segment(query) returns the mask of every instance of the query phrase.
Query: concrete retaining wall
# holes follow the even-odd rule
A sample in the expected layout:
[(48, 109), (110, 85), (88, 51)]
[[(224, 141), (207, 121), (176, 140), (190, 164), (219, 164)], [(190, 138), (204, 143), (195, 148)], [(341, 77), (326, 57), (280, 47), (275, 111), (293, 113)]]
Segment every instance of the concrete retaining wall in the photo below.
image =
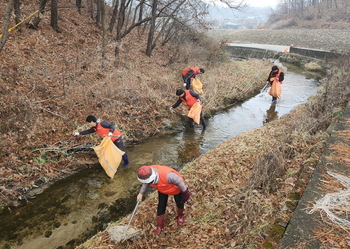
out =
[[(312, 208), (315, 201), (320, 199), (328, 193), (338, 192), (334, 190), (332, 191), (327, 189), (327, 182), (329, 182), (329, 175), (327, 179), (327, 171), (329, 171), (347, 176), (349, 175), (349, 163), (346, 163), (346, 160), (339, 160), (340, 157), (335, 150), (335, 146), (343, 145), (343, 149), (350, 147), (350, 141), (345, 134), (349, 134), (350, 130), (350, 103), (349, 103), (338, 123), (331, 125), (328, 131), (330, 133), (330, 137), (325, 147), (323, 154), (318, 163), (303, 195), (297, 206), (287, 227), (285, 233), (279, 246), (279, 249), (293, 249), (300, 248), (317, 249), (321, 248), (322, 242), (316, 238), (315, 231), (322, 231), (321, 226), (330, 220), (325, 217), (325, 214), (318, 211), (312, 213), (308, 213)], [(347, 159), (346, 157), (342, 159)], [(324, 231), (328, 229), (323, 229)]]
[(270, 58), (277, 59), (284, 53), (280, 52), (277, 52), (269, 50), (257, 48), (248, 47), (240, 46), (226, 46), (225, 48), (233, 57), (245, 59), (254, 58), (259, 59), (263, 59)]

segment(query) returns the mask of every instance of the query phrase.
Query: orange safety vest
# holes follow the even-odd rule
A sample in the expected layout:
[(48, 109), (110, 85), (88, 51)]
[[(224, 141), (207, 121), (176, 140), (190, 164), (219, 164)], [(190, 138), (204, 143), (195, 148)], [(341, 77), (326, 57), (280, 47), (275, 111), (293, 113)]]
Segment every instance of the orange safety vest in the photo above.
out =
[(185, 90), (185, 95), (184, 97), (186, 98), (180, 97), (180, 99), (184, 102), (185, 102), (188, 107), (190, 108), (197, 102), (197, 98), (193, 97), (190, 93), (190, 90)]
[[(100, 124), (102, 121), (103, 120), (99, 121), (94, 129), (99, 136), (103, 138), (106, 138), (102, 135), (109, 135), (107, 134), (111, 131), (110, 130), (109, 128), (105, 128)], [(114, 135), (121, 136), (121, 134), (116, 128), (112, 134)], [(113, 142), (120, 137), (111, 137), (111, 139)]]
[[(278, 70), (277, 75), (276, 73), (275, 78), (279, 78), (279, 77), (282, 72), (281, 70)], [(270, 74), (270, 78), (269, 76), (270, 79), (273, 73), (272, 71)], [(279, 81), (279, 83), (283, 84), (283, 81)]]
[(186, 76), (190, 70), (193, 70), (194, 71), (194, 75), (193, 75), (189, 78), (192, 78), (196, 76), (197, 74), (198, 76), (199, 71), (199, 67), (187, 67), (189, 68), (185, 68), (182, 72), (182, 76)]
[(153, 165), (149, 166), (157, 170), (158, 171), (159, 179), (157, 184), (151, 184), (151, 186), (160, 192), (164, 194), (171, 195), (176, 195), (180, 193), (182, 191), (174, 184), (168, 183), (167, 179), (167, 175), (171, 172), (175, 173), (176, 174), (183, 179), (182, 175), (173, 169), (167, 166), (155, 165)]

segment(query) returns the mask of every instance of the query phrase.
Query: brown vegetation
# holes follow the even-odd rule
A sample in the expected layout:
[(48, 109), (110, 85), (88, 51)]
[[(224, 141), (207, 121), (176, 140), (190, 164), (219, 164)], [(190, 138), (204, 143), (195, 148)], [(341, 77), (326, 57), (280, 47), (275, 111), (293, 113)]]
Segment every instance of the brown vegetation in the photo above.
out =
[[(218, 45), (205, 38), (192, 45), (187, 43), (155, 47), (152, 57), (145, 56), (146, 36), (143, 32), (133, 32), (124, 38), (121, 47), (119, 68), (114, 67), (114, 40), (109, 36), (106, 56), (102, 59), (101, 32), (85, 12), (78, 16), (75, 8), (60, 9), (59, 34), (51, 28), (49, 15), (42, 15), (40, 24), (37, 29), (22, 28), (22, 32), (13, 31), (1, 53), (0, 80), (0, 92), (2, 100), (0, 104), (2, 118), (0, 139), (2, 140), (0, 167), (1, 184), (0, 203), (17, 205), (16, 200), (32, 189), (75, 172), (96, 162), (96, 156), (92, 153), (76, 153), (99, 143), (100, 139), (92, 136), (74, 138), (70, 135), (75, 131), (85, 129), (85, 117), (92, 114), (114, 123), (121, 132), (127, 145), (140, 142), (147, 137), (167, 132), (162, 120), (178, 121), (180, 116), (170, 115), (169, 108), (176, 100), (175, 90), (182, 87), (180, 70), (189, 65), (199, 65), (207, 70), (201, 79), (206, 93), (205, 112), (207, 116), (237, 101), (241, 101), (260, 89), (263, 83), (271, 63), (258, 61), (230, 63)], [(247, 88), (246, 83), (248, 79), (253, 83)], [(255, 72), (248, 76), (241, 72)], [(235, 84), (231, 84), (234, 78)]]
[[(167, 132), (161, 121), (168, 120), (176, 121), (179, 117), (169, 115), (168, 108), (175, 101), (174, 90), (182, 85), (179, 70), (186, 66), (197, 64), (207, 69), (201, 80), (204, 84), (206, 95), (205, 110), (206, 116), (234, 102), (244, 100), (263, 85), (271, 63), (254, 61), (232, 63), (227, 61), (219, 46), (207, 40), (201, 40), (192, 47), (167, 45), (154, 49), (152, 58), (145, 55), (145, 35), (135, 32), (125, 37), (121, 47), (121, 63), (118, 68), (114, 67), (114, 40), (110, 38), (106, 58), (101, 57), (101, 32), (87, 16), (80, 16), (70, 9), (65, 9), (60, 12), (60, 34), (49, 27), (49, 17), (45, 15), (37, 30), (25, 29), (20, 33), (16, 31), (11, 34), (1, 54), (0, 78), (1, 110), (2, 122), (0, 127), (2, 144), (0, 149), (1, 203), (5, 204), (36, 186), (65, 176), (96, 162), (95, 156), (87, 154), (73, 154), (75, 145), (85, 145), (91, 142), (91, 137), (73, 139), (70, 134), (75, 130), (81, 130), (86, 116), (92, 114), (115, 123), (123, 133), (127, 144), (140, 142), (147, 137)], [(176, 210), (167, 210), (166, 228), (160, 237), (153, 236), (156, 196), (152, 195), (142, 203), (132, 225), (143, 232), (140, 238), (116, 245), (111, 241), (106, 230), (102, 232), (78, 248), (243, 248), (276, 247), (281, 235), (279, 224), (286, 222), (294, 210), (289, 208), (290, 194), (301, 195), (318, 160), (327, 137), (325, 129), (335, 118), (334, 114), (341, 111), (348, 96), (349, 73), (347, 69), (350, 61), (342, 61), (331, 73), (319, 95), (285, 117), (225, 142), (187, 166), (182, 172), (193, 194), (192, 198), (186, 206), (186, 222), (179, 230), (174, 220)], [(248, 80), (253, 83), (249, 90), (245, 84)], [(276, 178), (267, 177), (271, 172)], [(97, 144), (100, 139), (95, 139), (92, 143)], [(245, 75), (247, 71), (254, 74)], [(120, 222), (126, 223), (128, 218)], [(223, 101), (218, 103), (214, 99)]]
[(350, 4), (348, 0), (296, 0), (292, 1), (286, 0), (281, 0), (276, 8), (269, 17), (268, 21), (264, 26), (264, 28), (277, 29), (326, 29), (349, 30), (350, 25), (349, 12)]
[[(116, 244), (109, 239), (108, 230), (101, 232), (78, 248), (85, 249), (107, 246), (114, 249), (121, 248), (277, 248), (286, 224), (289, 220), (299, 199), (302, 195), (321, 154), (328, 135), (325, 131), (331, 121), (335, 121), (338, 114), (345, 106), (350, 97), (348, 87), (350, 76), (346, 68), (350, 62), (348, 57), (337, 65), (323, 82), (318, 95), (312, 98), (305, 104), (278, 120), (267, 124), (263, 127), (246, 132), (226, 141), (186, 166), (182, 173), (193, 194), (189, 202), (186, 206), (186, 221), (182, 227), (178, 228), (175, 219), (176, 215), (175, 204), (171, 203), (167, 211), (166, 226), (163, 233), (159, 236), (154, 236), (155, 224), (155, 213), (157, 202), (157, 193), (152, 194), (141, 204), (131, 225), (142, 233), (139, 237)], [(324, 223), (316, 235), (322, 241), (324, 248), (343, 248), (347, 243), (348, 235), (346, 231), (333, 226), (336, 232), (322, 233), (323, 229), (329, 228), (329, 224)], [(115, 225), (124, 224), (129, 221), (129, 216), (116, 224), (110, 224), (109, 228)]]

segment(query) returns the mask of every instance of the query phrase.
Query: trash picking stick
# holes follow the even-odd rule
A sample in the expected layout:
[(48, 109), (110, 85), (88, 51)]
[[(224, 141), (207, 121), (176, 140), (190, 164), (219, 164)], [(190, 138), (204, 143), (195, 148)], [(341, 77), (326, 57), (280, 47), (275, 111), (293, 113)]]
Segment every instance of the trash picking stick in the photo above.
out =
[(134, 209), (131, 217), (125, 231), (127, 231), (134, 216), (139, 205), (141, 201), (138, 201)]
[(261, 89), (261, 92), (263, 92), (267, 87), (269, 83), (264, 84), (266, 85)]

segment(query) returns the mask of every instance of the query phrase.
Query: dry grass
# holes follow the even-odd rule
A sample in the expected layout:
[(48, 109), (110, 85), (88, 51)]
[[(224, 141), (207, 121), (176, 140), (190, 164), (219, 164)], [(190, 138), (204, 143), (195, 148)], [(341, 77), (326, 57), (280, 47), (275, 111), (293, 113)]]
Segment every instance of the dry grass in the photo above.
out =
[[(108, 239), (108, 234), (105, 230), (77, 248), (84, 249), (107, 245), (111, 248), (252, 248), (277, 248), (284, 229), (281, 225), (286, 224), (291, 217), (297, 201), (294, 196), (301, 196), (317, 163), (328, 136), (325, 130), (336, 113), (343, 108), (349, 96), (348, 83), (350, 79), (350, 74), (345, 70), (341, 81), (335, 81), (340, 73), (339, 67), (334, 69), (323, 83), (323, 87), (319, 89), (319, 94), (287, 115), (260, 128), (245, 132), (232, 139), (226, 141), (197, 159), (181, 171), (192, 193), (192, 197), (186, 205), (186, 222), (179, 230), (174, 219), (176, 215), (175, 204), (171, 201), (168, 206), (166, 217), (166, 225), (163, 233), (159, 236), (154, 236), (157, 197), (154, 193), (142, 203), (132, 225), (144, 233), (139, 237), (117, 245)], [(348, 236), (340, 229), (333, 228), (334, 230), (326, 234), (319, 232), (314, 234), (323, 242), (325, 248), (329, 248), (334, 245), (346, 245)], [(127, 217), (118, 224), (122, 224), (128, 221)]]
[[(151, 57), (145, 56), (147, 33), (135, 32), (126, 37), (122, 43), (119, 67), (114, 66), (114, 53), (115, 43), (113, 37), (109, 37), (106, 58), (102, 60), (101, 33), (83, 11), (82, 15), (77, 15), (76, 9), (61, 9), (59, 25), (61, 32), (57, 33), (49, 26), (50, 18), (48, 13), (44, 14), (38, 30), (23, 28), (23, 33), (13, 31), (1, 54), (2, 63), (0, 67), (0, 92), (2, 100), (0, 106), (3, 121), (0, 126), (2, 145), (0, 149), (0, 182), (3, 187), (0, 196), (0, 205), (11, 204), (17, 205), (16, 200), (27, 193), (32, 188), (58, 179), (96, 162), (94, 154), (71, 154), (81, 145), (99, 144), (99, 138), (92, 136), (73, 138), (71, 133), (87, 128), (85, 121), (86, 116), (91, 114), (114, 123), (123, 134), (124, 140), (127, 145), (140, 142), (149, 137), (166, 132), (163, 121), (169, 120), (175, 123), (179, 121), (179, 115), (170, 115), (169, 108), (177, 99), (175, 91), (183, 85), (180, 70), (188, 66), (197, 65), (206, 69), (206, 73), (199, 78), (203, 82), (205, 95), (204, 104), (205, 115), (209, 116), (233, 103), (243, 100), (251, 96), (262, 87), (271, 65), (269, 62), (230, 62), (220, 46), (207, 37), (192, 45), (188, 42), (155, 47)], [(22, 5), (29, 9), (34, 7), (30, 1), (24, 1)], [(178, 110), (178, 114), (188, 111), (183, 105)], [(0, 4), (0, 11), (5, 6)]]

